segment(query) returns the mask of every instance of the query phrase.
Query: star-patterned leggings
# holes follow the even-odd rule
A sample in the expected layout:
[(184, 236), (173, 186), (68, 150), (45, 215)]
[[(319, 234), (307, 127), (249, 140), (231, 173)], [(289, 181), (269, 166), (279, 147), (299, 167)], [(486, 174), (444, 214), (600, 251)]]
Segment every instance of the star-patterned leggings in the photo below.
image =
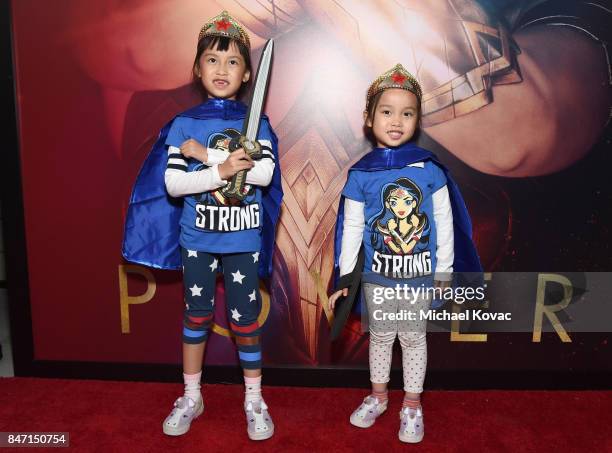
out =
[[(190, 344), (198, 344), (206, 341), (213, 318), (215, 283), (218, 266), (223, 265), (227, 313), (230, 328), (236, 336), (251, 337), (260, 336), (260, 327), (257, 321), (261, 306), (261, 298), (259, 290), (258, 269), (259, 252), (251, 252), (228, 254), (212, 254), (205, 252), (182, 249), (184, 294), (186, 305), (183, 322), (183, 342)], [(241, 366), (246, 369), (261, 369), (261, 343), (245, 345), (238, 342), (237, 346)]]

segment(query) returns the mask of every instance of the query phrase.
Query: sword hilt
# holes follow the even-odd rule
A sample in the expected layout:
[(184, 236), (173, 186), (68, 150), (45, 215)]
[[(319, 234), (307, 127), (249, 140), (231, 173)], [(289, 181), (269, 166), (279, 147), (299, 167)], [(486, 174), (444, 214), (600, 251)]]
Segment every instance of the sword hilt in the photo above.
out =
[[(248, 155), (253, 159), (260, 159), (262, 156), (261, 146), (258, 141), (251, 141), (245, 136), (233, 137), (229, 145), (230, 153), (242, 147)], [(247, 170), (241, 170), (233, 176), (229, 183), (226, 187), (223, 192), (226, 197), (242, 200), (246, 197), (244, 187), (246, 180), (246, 176)]]
[(242, 201), (246, 196), (244, 189), (246, 177), (246, 170), (241, 170), (233, 176), (228, 184), (223, 191), (223, 195), (229, 198), (233, 198)]
[(241, 135), (237, 137), (232, 138), (229, 145), (229, 151), (232, 152), (242, 147), (245, 151), (251, 158), (256, 160), (262, 157), (261, 145), (257, 140), (251, 141), (246, 137)]

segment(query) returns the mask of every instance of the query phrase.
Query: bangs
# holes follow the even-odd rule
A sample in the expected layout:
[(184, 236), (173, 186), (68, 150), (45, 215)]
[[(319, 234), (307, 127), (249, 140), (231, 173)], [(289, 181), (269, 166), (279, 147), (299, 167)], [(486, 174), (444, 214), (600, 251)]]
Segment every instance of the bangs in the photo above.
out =
[(205, 36), (198, 44), (198, 51), (199, 55), (208, 49), (224, 52), (230, 50), (233, 43), (236, 48), (245, 61), (250, 60), (248, 50), (243, 44), (228, 37), (222, 36)]
[(200, 47), (204, 50), (205, 49), (211, 49), (221, 51), (227, 51), (230, 47), (230, 43), (231, 39), (227, 37), (221, 36), (207, 36), (202, 39), (200, 43)]

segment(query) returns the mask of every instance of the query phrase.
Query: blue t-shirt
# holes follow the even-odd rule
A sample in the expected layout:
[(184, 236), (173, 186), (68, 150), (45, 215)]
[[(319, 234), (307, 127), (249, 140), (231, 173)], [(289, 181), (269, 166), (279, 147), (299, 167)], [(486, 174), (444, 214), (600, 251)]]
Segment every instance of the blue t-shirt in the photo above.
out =
[[(181, 231), (179, 241), (183, 248), (214, 253), (234, 253), (259, 251), (261, 247), (261, 232), (263, 220), (262, 195), (259, 186), (245, 185), (246, 197), (242, 201), (226, 197), (223, 188), (200, 194), (185, 196), (183, 210), (180, 222)], [(227, 150), (231, 139), (240, 135), (243, 120), (201, 119), (186, 117), (177, 117), (172, 124), (166, 140), (166, 145), (178, 147), (187, 139), (193, 138), (206, 147)], [(270, 124), (263, 119), (260, 124), (258, 139), (271, 141)], [(205, 170), (210, 167), (195, 159), (188, 159), (188, 172)]]
[(367, 282), (368, 275), (382, 274), (387, 277), (396, 278), (412, 278), (432, 275), (435, 271), (437, 242), (433, 211), (432, 195), (446, 184), (446, 178), (443, 171), (429, 160), (421, 163), (411, 164), (403, 168), (378, 171), (350, 171), (342, 195), (353, 200), (364, 203), (365, 225), (363, 236), (363, 242), (365, 251), (364, 278)]

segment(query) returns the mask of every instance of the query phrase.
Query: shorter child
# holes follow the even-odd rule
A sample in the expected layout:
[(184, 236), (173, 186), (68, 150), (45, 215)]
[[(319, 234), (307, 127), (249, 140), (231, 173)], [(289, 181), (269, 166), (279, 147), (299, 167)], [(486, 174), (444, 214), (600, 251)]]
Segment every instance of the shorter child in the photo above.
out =
[[(386, 411), (388, 402), (387, 387), (389, 380), (393, 344), (397, 335), (401, 344), (405, 395), (400, 413), (399, 439), (403, 442), (420, 443), (424, 434), (423, 412), (420, 400), (425, 376), (427, 356), (426, 341), (426, 321), (419, 316), (430, 308), (431, 299), (420, 295), (413, 299), (395, 296), (382, 298), (386, 290), (406, 281), (399, 278), (416, 278), (443, 287), (450, 285), (453, 270), (480, 271), (480, 263), (471, 238), (471, 224), (460, 193), (447, 171), (430, 152), (418, 147), (412, 141), (420, 123), (422, 93), (418, 81), (399, 64), (375, 80), (368, 90), (364, 115), (365, 126), (377, 145), (350, 169), (339, 207), (336, 235), (336, 259), (340, 280), (329, 300), (332, 310), (339, 297), (348, 295), (350, 288), (360, 284), (363, 271), (363, 292), (368, 311), (370, 338), (369, 358), (372, 392), (352, 414), (349, 420), (353, 425), (364, 428), (372, 426), (378, 416)], [(381, 314), (413, 312), (416, 318), (408, 321), (381, 320)], [(363, 268), (356, 268), (361, 247), (365, 256)]]

